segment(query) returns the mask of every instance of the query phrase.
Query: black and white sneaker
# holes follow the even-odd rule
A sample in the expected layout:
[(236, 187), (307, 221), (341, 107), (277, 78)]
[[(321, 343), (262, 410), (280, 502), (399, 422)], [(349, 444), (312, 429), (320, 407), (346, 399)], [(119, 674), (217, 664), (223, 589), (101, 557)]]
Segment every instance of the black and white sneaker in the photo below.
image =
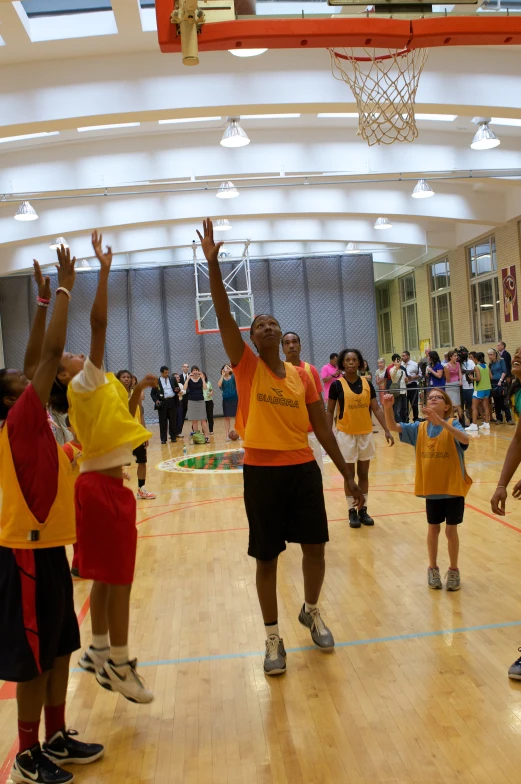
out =
[(67, 730), (64, 728), (53, 735), (53, 736), (48, 742), (43, 744), (42, 751), (52, 762), (59, 766), (66, 764), (88, 764), (101, 758), (104, 753), (104, 746), (100, 744), (85, 743), (78, 741), (74, 738), (78, 733), (74, 730)]
[(17, 754), (11, 772), (11, 780), (16, 784), (22, 783), (33, 784), (67, 784), (71, 782), (75, 779), (72, 774), (60, 768), (43, 753), (39, 742), (29, 749)]
[(108, 690), (119, 692), (128, 700), (137, 703), (150, 703), (154, 698), (153, 693), (147, 689), (142, 678), (137, 672), (137, 659), (132, 660), (120, 665), (116, 665), (110, 658), (96, 674), (96, 679), (99, 684)]
[(110, 648), (98, 649), (94, 648), (91, 644), (85, 651), (78, 662), (80, 667), (85, 670), (90, 672), (95, 673), (103, 667), (104, 663), (108, 660), (110, 653)]

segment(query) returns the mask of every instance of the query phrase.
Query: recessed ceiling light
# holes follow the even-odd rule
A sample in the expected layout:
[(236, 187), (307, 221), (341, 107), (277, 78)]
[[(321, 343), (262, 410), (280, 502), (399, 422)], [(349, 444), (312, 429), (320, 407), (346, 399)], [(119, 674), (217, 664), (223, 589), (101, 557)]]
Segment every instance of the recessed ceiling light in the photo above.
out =
[(422, 199), (431, 197), (435, 195), (435, 193), (425, 179), (420, 179), (414, 188), (412, 193), (412, 197), (418, 199)]
[(53, 132), (43, 132), (21, 135), (8, 137), (4, 137), (0, 138), (0, 143), (4, 143), (9, 142), (29, 139), (36, 138), (41, 138), (51, 136), (59, 135), (58, 130)]
[(249, 144), (250, 140), (246, 133), (241, 127), (237, 118), (228, 118), (228, 123), (220, 142), (221, 146), (231, 148), (235, 148), (245, 146)]
[(62, 244), (65, 248), (69, 247), (67, 242), (63, 236), (60, 236), (53, 240), (49, 247), (51, 249), (56, 250), (62, 246)]
[(321, 113), (317, 114), (317, 118), (358, 118), (358, 113)]
[(28, 201), (22, 201), (18, 208), (14, 218), (19, 221), (26, 222), (33, 221), (38, 219), (38, 215), (34, 209)]
[(491, 149), (500, 145), (500, 140), (493, 131), (489, 128), (490, 118), (476, 117), (471, 121), (479, 127), (470, 146), (475, 150), (486, 150)]
[(388, 219), (389, 218), (383, 217), (378, 217), (375, 222), (374, 227), (374, 229), (380, 230), (384, 230), (391, 229), (392, 225)]
[(214, 222), (213, 226), (215, 231), (227, 231), (232, 229), (232, 225), (230, 223), (228, 219), (220, 219)]
[(433, 114), (427, 114), (415, 113), (415, 120), (427, 120), (445, 122), (452, 122), (456, 119), (458, 115)]
[(247, 115), (241, 115), (241, 120), (254, 119), (268, 119), (291, 118), (298, 118), (301, 116), (300, 113), (284, 113), (282, 114), (269, 114)]
[(239, 192), (231, 181), (221, 183), (221, 184), (216, 194), (217, 197), (223, 199), (228, 199), (235, 198), (239, 196)]
[(231, 49), (227, 51), (233, 55), (239, 57), (251, 57), (258, 56), (266, 52), (268, 48), (246, 49), (238, 48), (240, 49)]
[(161, 124), (174, 124), (187, 123), (202, 122), (219, 121), (222, 119), (221, 116), (216, 116), (214, 117), (203, 117), (187, 118), (171, 119), (159, 120), (158, 123)]
[(490, 122), (494, 124), (506, 126), (521, 126), (521, 119), (515, 118), (492, 118)]
[(131, 127), (136, 127), (140, 126), (140, 122), (132, 122), (134, 123), (129, 123), (111, 124), (101, 125), (82, 127), (77, 128), (77, 132), (86, 132), (91, 131), (113, 129)]

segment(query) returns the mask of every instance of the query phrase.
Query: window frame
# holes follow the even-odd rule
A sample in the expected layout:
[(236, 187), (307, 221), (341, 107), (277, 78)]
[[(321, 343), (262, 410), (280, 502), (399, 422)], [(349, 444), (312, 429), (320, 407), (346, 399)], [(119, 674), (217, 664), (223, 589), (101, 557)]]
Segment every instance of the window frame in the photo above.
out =
[[(389, 354), (393, 353), (392, 315), (391, 308), (391, 298), (389, 284), (382, 286), (376, 286), (376, 293), (377, 316), (378, 328), (378, 337), (380, 348), (382, 354)], [(385, 291), (387, 296), (387, 304), (383, 307), (381, 301), (382, 296), (381, 291)], [(384, 319), (387, 315), (389, 329), (385, 330)], [(387, 343), (386, 336), (389, 338)]]
[[(432, 332), (434, 340), (434, 348), (451, 348), (454, 344), (454, 336), (452, 306), (452, 298), (450, 276), (450, 263), (448, 257), (445, 257), (436, 261), (429, 265), (429, 278)], [(448, 316), (449, 342), (442, 342), (440, 326), (439, 309), (439, 301), (447, 296)], [(434, 273), (436, 267), (443, 264), (445, 268), (444, 276), (446, 285), (438, 286), (438, 281), (437, 277)]]
[[(470, 291), (470, 303), (473, 337), (475, 345), (483, 345), (491, 343), (496, 343), (502, 339), (502, 332), (500, 298), (500, 289), (497, 262), (497, 248), (494, 234), (489, 236), (467, 247), (467, 256)], [(492, 337), (484, 336), (483, 314), (481, 310), (481, 286), (491, 281), (492, 291), (492, 301), (493, 325), (494, 333)], [(488, 242), (490, 250), (490, 269), (483, 272), (477, 272), (478, 260), (487, 254), (477, 255), (476, 250), (485, 246)]]
[[(415, 272), (413, 271), (399, 277), (399, 283), (400, 301), (402, 325), (402, 334), (404, 342), (403, 350), (412, 351), (419, 351), (419, 333), (417, 303), (417, 294), (415, 276)], [(414, 313), (414, 318), (415, 324), (411, 325), (409, 313)], [(412, 282), (412, 288), (408, 290), (408, 282)], [(411, 290), (414, 296), (407, 296)], [(411, 341), (411, 328), (413, 333)], [(412, 307), (412, 311), (408, 310)]]

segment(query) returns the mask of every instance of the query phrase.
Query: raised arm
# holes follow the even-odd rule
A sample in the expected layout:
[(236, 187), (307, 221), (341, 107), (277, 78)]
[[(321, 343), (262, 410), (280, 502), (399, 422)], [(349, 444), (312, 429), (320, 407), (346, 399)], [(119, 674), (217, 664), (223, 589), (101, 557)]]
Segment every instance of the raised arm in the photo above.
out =
[(44, 277), (41, 271), (40, 266), (37, 260), (33, 260), (34, 276), (38, 291), (36, 312), (29, 338), (24, 359), (24, 374), (28, 380), (32, 380), (39, 363), (44, 339), (47, 316), (47, 311), (49, 307), (51, 299), (50, 277)]
[(395, 421), (394, 410), (394, 396), (391, 394), (384, 394), (383, 398), (383, 402), (385, 417), (386, 426), (388, 431), (402, 433), (402, 428), (401, 424)]
[(92, 245), (101, 266), (96, 293), (90, 314), (91, 334), (91, 342), (89, 358), (96, 367), (101, 368), (103, 364), (108, 316), (108, 281), (112, 259), (112, 250), (108, 246), (104, 254), (102, 247), (102, 235), (94, 231), (92, 235)]
[(138, 408), (143, 398), (143, 393), (146, 388), (153, 388), (157, 386), (158, 382), (158, 377), (148, 373), (136, 386), (129, 401), (129, 410), (132, 417), (134, 417)]
[[(68, 318), (69, 296), (65, 291), (58, 291), (51, 319), (43, 341), (40, 358), (32, 380), (33, 387), (43, 406), (46, 407), (54, 380), (56, 376), (65, 345)], [(74, 285), (75, 277), (75, 258), (70, 259), (70, 250), (62, 246), (58, 251), (58, 279), (59, 287), (71, 291)]]
[(213, 235), (213, 223), (208, 217), (203, 223), (204, 237), (197, 231), (205, 257), (208, 263), (210, 287), (213, 302), (224, 347), (228, 357), (233, 365), (237, 365), (241, 360), (244, 350), (244, 344), (241, 333), (237, 324), (231, 313), (229, 300), (222, 279), (218, 258), (219, 251), (223, 243), (215, 243)]
[[(372, 398), (370, 404), (370, 408), (375, 417), (383, 428), (387, 443), (391, 446), (395, 445), (394, 444), (394, 439), (391, 434), (387, 425), (386, 420), (377, 402), (376, 398)], [(394, 396), (393, 398), (393, 404), (394, 402)]]

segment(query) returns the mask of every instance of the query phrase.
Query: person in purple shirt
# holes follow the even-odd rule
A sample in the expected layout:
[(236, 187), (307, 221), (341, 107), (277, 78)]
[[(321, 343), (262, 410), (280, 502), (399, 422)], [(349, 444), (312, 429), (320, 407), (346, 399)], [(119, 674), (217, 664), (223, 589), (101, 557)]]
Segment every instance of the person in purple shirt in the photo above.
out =
[(444, 368), (440, 361), (439, 354), (435, 351), (431, 350), (429, 354), (427, 367), (426, 368), (427, 386), (436, 386), (441, 387), (445, 386)]

